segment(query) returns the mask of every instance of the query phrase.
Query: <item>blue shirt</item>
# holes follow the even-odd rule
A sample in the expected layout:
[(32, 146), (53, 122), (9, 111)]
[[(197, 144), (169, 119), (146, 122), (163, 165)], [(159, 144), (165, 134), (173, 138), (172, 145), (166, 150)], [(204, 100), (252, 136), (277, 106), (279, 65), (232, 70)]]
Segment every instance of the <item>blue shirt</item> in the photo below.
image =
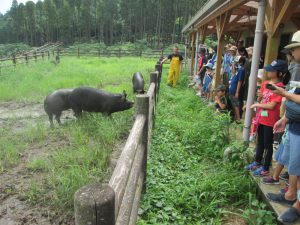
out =
[(245, 70), (243, 66), (239, 66), (239, 68), (236, 74), (232, 76), (229, 82), (229, 94), (231, 95), (235, 95), (237, 88), (239, 80), (240, 81), (244, 81), (245, 74)]
[(217, 54), (216, 53), (211, 57), (213, 58), (209, 59), (208, 63), (212, 63), (214, 67), (217, 57)]
[[(300, 122), (295, 121), (293, 120), (289, 120), (289, 132), (290, 132), (296, 135), (300, 135)], [(294, 90), (294, 94), (295, 94), (299, 95), (300, 93), (300, 88), (296, 88), (295, 92)]]
[(208, 74), (205, 74), (204, 81), (203, 90), (206, 94), (207, 93), (209, 92), (209, 88), (212, 81), (212, 76)]
[(231, 74), (231, 69), (232, 57), (233, 59), (232, 55), (228, 54), (225, 54), (223, 60), (223, 72), (230, 74)]

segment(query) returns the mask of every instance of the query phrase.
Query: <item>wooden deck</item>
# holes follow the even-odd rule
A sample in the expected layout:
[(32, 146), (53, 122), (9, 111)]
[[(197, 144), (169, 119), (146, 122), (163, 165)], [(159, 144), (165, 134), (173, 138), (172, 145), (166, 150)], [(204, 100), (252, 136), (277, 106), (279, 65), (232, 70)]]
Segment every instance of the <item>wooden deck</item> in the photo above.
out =
[[(262, 183), (262, 178), (257, 178), (253, 176), (252, 177), (255, 181), (257, 185), (258, 194), (258, 196), (259, 194), (269, 207), (269, 208), (275, 212), (276, 216), (277, 217), (283, 213), (288, 209), (288, 207), (274, 202), (268, 200), (266, 196), (267, 193), (279, 193), (280, 189), (285, 187), (284, 181), (280, 181), (280, 185), (267, 185)], [(297, 219), (299, 220), (292, 224), (296, 225), (300, 225), (300, 219)], [(276, 166), (276, 162), (274, 162), (273, 165)], [(281, 224), (280, 222), (277, 223)]]

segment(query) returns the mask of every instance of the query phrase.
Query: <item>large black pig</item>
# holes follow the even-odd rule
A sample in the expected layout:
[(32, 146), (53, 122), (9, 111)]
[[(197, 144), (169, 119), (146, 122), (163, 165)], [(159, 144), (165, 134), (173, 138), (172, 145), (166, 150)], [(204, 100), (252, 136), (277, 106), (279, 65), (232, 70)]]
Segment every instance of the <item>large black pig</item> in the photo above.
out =
[(74, 89), (70, 95), (69, 98), (70, 105), (74, 112), (76, 117), (81, 115), (82, 111), (93, 112), (100, 112), (104, 115), (110, 116), (112, 113), (122, 111), (129, 109), (133, 107), (133, 102), (127, 100), (126, 98), (127, 96), (124, 90), (124, 94), (115, 94), (89, 87), (80, 87)]
[(44, 109), (45, 111), (48, 115), (51, 126), (53, 126), (53, 115), (55, 115), (55, 118), (60, 125), (61, 123), (60, 119), (62, 111), (70, 109), (71, 107), (69, 103), (69, 96), (73, 89), (60, 89), (58, 90), (57, 90), (47, 96), (44, 101)]
[(144, 80), (142, 74), (139, 72), (137, 72), (133, 74), (132, 82), (133, 86), (133, 91), (134, 93), (143, 94), (145, 93), (144, 88)]

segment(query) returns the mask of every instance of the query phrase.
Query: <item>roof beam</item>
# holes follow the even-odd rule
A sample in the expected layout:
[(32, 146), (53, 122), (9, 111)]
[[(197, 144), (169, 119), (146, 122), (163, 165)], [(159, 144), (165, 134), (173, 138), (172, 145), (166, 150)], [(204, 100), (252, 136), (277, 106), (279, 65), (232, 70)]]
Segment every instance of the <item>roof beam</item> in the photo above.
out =
[(299, 4), (299, 1), (297, 0), (285, 0), (283, 6), (280, 11), (279, 14), (274, 22), (272, 33), (273, 35), (277, 32), (280, 25), (288, 20), (292, 17), (293, 13)]
[(225, 2), (221, 5), (221, 6), (214, 10), (200, 21), (198, 24), (196, 24), (197, 27), (202, 26), (206, 24), (210, 21), (217, 18), (219, 16), (234, 8), (238, 7), (244, 4), (250, 0), (237, 0), (231, 1), (233, 0), (229, 0)]

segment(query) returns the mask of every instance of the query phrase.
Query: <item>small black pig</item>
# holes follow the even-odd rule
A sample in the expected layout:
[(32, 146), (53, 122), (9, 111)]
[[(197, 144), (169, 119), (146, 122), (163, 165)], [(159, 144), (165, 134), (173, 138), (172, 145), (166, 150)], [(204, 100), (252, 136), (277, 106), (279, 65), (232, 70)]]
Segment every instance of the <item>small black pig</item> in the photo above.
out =
[(132, 82), (133, 86), (133, 91), (134, 93), (143, 94), (145, 93), (144, 88), (144, 80), (142, 74), (139, 72), (137, 72), (133, 74)]
[(133, 102), (127, 100), (126, 98), (127, 96), (124, 90), (124, 94), (115, 94), (89, 87), (80, 87), (74, 89), (70, 95), (69, 98), (70, 105), (74, 112), (76, 117), (81, 115), (82, 111), (93, 112), (100, 112), (104, 115), (110, 116), (112, 113), (122, 111), (129, 109), (133, 107)]
[(48, 115), (51, 126), (53, 126), (53, 115), (55, 115), (55, 118), (60, 125), (61, 123), (60, 119), (62, 111), (70, 109), (71, 107), (69, 103), (69, 96), (73, 89), (60, 89), (58, 90), (57, 90), (47, 96), (44, 101), (44, 109), (45, 111)]

